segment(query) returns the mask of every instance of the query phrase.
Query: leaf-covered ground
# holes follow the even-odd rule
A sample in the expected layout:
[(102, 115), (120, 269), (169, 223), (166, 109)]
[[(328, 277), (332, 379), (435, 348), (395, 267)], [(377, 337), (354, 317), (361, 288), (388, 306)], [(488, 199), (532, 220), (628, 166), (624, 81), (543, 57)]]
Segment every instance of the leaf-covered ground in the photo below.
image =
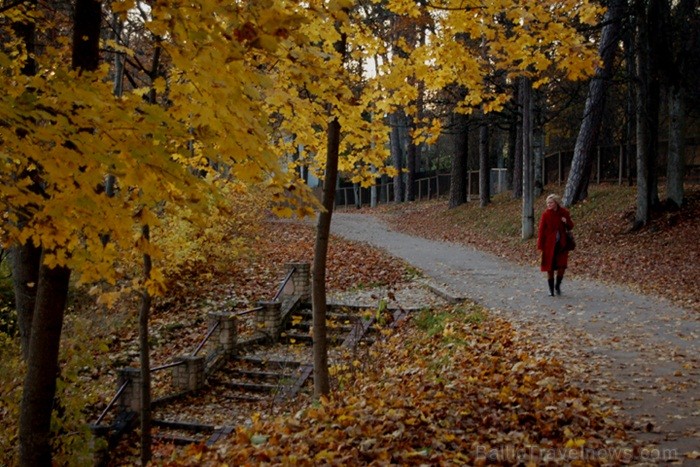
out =
[[(603, 465), (655, 460), (645, 457), (645, 447), (632, 444), (625, 433), (632, 427), (621, 420), (618, 403), (602, 395), (605, 381), (592, 376), (601, 392), (589, 392), (591, 376), (599, 373), (594, 363), (524, 327), (515, 331), (510, 324), (470, 305), (465, 308), (441, 308), (413, 317), (372, 350), (370, 355), (355, 360), (335, 374), (340, 388), (330, 398), (274, 419), (252, 416), (248, 426), (210, 450), (195, 446), (184, 451), (161, 445), (156, 452), (158, 462), (171, 465), (288, 463), (305, 465), (388, 464), (561, 464)], [(638, 232), (628, 232), (633, 208), (633, 192), (627, 188), (595, 187), (589, 201), (573, 208), (579, 246), (572, 258), (571, 273), (621, 283), (666, 297), (688, 308), (697, 309), (698, 271), (691, 259), (697, 259), (698, 205), (700, 200), (697, 191), (689, 191), (689, 203), (683, 211), (658, 214), (650, 225)], [(500, 196), (485, 210), (472, 205), (447, 211), (444, 200), (385, 207), (375, 210), (403, 231), (432, 238), (469, 243), (519, 262), (536, 265), (534, 241), (520, 241), (520, 203)], [(382, 283), (371, 268), (356, 255), (358, 246), (335, 239), (339, 263), (350, 257), (354, 279), (349, 285)], [(272, 240), (283, 238), (288, 228), (298, 233), (309, 228), (298, 224), (276, 223), (284, 229), (273, 234)], [(392, 277), (406, 277), (405, 267), (389, 259), (381, 267), (396, 271)], [(687, 284), (679, 288), (679, 270)], [(312, 240), (298, 241), (310, 248)], [(669, 284), (676, 284), (671, 294)]]
[[(631, 232), (630, 227), (634, 218), (636, 188), (603, 185), (591, 187), (589, 199), (570, 208), (577, 242), (577, 250), (570, 254), (568, 273), (610, 283), (624, 284), (636, 290), (668, 298), (682, 307), (700, 312), (700, 240), (700, 188), (692, 185), (686, 188), (687, 203), (680, 211), (664, 210), (653, 213), (652, 221), (639, 231)], [(445, 199), (399, 205), (383, 206), (376, 210), (394, 229), (422, 237), (473, 245), (479, 249), (491, 252), (519, 263), (536, 266), (539, 259), (535, 239), (521, 241), (521, 200), (512, 200), (509, 192), (495, 197), (490, 205), (482, 209), (477, 201), (449, 210)], [(535, 203), (535, 219), (539, 221), (548, 191)], [(563, 189), (548, 187), (557, 193)]]
[(534, 344), (525, 333), (515, 332), (508, 322), (487, 315), (476, 305), (463, 305), (435, 311), (424, 311), (402, 324), (384, 340), (375, 345), (365, 357), (354, 361), (335, 374), (340, 385), (331, 397), (286, 416), (264, 421), (254, 416), (249, 425), (211, 449), (195, 446), (179, 452), (162, 445), (156, 453), (158, 462), (167, 465), (389, 465), (457, 465), (512, 464), (533, 465), (581, 462), (585, 465), (615, 464), (636, 457), (638, 453), (626, 440), (625, 429), (617, 418), (617, 408), (607, 400), (580, 388), (569, 369), (549, 350)]
[[(616, 401), (584, 389), (595, 369), (570, 351), (525, 328), (514, 330), (510, 324), (472, 305), (438, 308), (411, 317), (365, 355), (355, 357), (334, 369), (336, 390), (330, 398), (314, 404), (307, 398), (289, 407), (294, 411), (277, 417), (259, 417), (252, 412), (247, 426), (208, 450), (199, 445), (184, 449), (165, 444), (155, 444), (156, 464), (183, 465), (330, 464), (510, 464), (577, 463), (596, 465), (642, 460), (639, 449), (628, 441)], [(699, 192), (690, 192), (688, 210), (658, 216), (650, 226), (637, 233), (626, 233), (634, 195), (626, 188), (595, 189), (589, 201), (573, 209), (579, 247), (572, 257), (571, 272), (635, 286), (665, 296), (687, 307), (698, 309), (698, 242)], [(192, 351), (207, 330), (206, 312), (244, 309), (274, 296), (286, 262), (311, 261), (314, 238), (313, 225), (301, 222), (267, 221), (251, 245), (254, 254), (233, 258), (225, 267), (201, 264), (187, 270), (172, 284), (168, 296), (157, 301), (151, 320), (153, 366)], [(519, 203), (502, 196), (484, 210), (472, 204), (448, 211), (444, 200), (384, 207), (374, 210), (402, 230), (425, 237), (468, 243), (520, 262), (535, 264), (534, 242), (519, 240)], [(333, 238), (329, 254), (328, 287), (333, 290), (365, 289), (376, 285), (405, 286), (417, 272), (402, 262), (368, 246)], [(104, 325), (92, 324), (93, 337), (106, 339), (110, 351), (96, 357), (105, 367), (91, 376), (90, 389), (99, 396), (88, 417), (91, 421), (114, 394), (116, 368), (137, 364), (135, 304), (126, 303), (119, 313), (91, 315), (105, 318)], [(115, 452), (120, 464), (137, 464), (136, 438), (132, 437)], [(220, 423), (220, 415), (197, 409), (200, 423)], [(208, 404), (195, 398), (187, 398), (188, 410)], [(154, 392), (162, 390), (156, 380)]]

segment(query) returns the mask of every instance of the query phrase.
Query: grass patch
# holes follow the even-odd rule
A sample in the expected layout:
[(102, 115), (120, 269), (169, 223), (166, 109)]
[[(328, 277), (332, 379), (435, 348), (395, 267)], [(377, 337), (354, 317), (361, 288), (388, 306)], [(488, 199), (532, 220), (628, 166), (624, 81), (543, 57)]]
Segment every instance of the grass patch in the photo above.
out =
[(445, 327), (452, 325), (449, 323), (478, 325), (482, 323), (487, 319), (487, 315), (483, 307), (473, 303), (464, 303), (449, 309), (441, 309), (437, 310), (429, 309), (422, 309), (415, 319), (416, 326), (421, 330), (425, 332), (431, 337), (440, 334), (445, 334)]
[(445, 311), (434, 312), (432, 309), (422, 309), (415, 320), (417, 327), (421, 330), (427, 333), (431, 337), (437, 334), (441, 334), (444, 329), (445, 323), (448, 317), (449, 313)]

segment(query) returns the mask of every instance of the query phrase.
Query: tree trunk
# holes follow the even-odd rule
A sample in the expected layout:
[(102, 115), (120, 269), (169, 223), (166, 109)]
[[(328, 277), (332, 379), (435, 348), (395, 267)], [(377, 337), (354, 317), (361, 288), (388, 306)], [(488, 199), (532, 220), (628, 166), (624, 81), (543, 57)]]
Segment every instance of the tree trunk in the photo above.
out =
[[(152, 298), (145, 286), (141, 293), (141, 304), (139, 314), (139, 334), (140, 356), (141, 384), (141, 411), (140, 415), (141, 437), (141, 465), (146, 466), (151, 458), (151, 383), (150, 360), (149, 329), (148, 325)], [(144, 282), (150, 280), (152, 265), (152, 260), (150, 254), (143, 254), (143, 262)], [(148, 243), (150, 240), (150, 229), (148, 225), (142, 225), (142, 236)]]
[(541, 196), (544, 190), (545, 179), (544, 176), (544, 132), (541, 123), (543, 119), (542, 99), (541, 92), (531, 88), (530, 98), (532, 111), (531, 112), (531, 130), (530, 143), (532, 148), (533, 166), (533, 191), (535, 198)]
[(398, 174), (394, 178), (394, 200), (397, 204), (403, 202), (404, 198), (403, 169), (403, 161), (404, 157), (403, 150), (403, 143), (401, 135), (402, 118), (401, 113), (397, 111), (390, 115), (391, 132), (390, 139), (390, 147), (393, 164)]
[[(378, 200), (378, 188), (376, 184), (376, 177), (377, 176), (373, 177), (373, 183), (371, 187), (370, 188), (370, 207), (374, 208), (377, 206)], [(377, 171), (376, 167), (372, 166), (371, 171), (374, 175)]]
[(467, 174), (469, 119), (466, 115), (459, 114), (455, 114), (455, 118), (458, 122), (455, 140), (454, 149), (451, 160), (451, 178), (450, 189), (449, 208), (455, 208), (467, 202), (467, 187), (466, 180)]
[(599, 53), (603, 61), (603, 67), (596, 69), (595, 74), (590, 83), (585, 105), (583, 118), (574, 149), (574, 154), (565, 189), (563, 200), (564, 206), (569, 206), (581, 201), (587, 197), (591, 171), (605, 106), (606, 92), (612, 77), (615, 53), (617, 50), (620, 37), (622, 13), (626, 1), (620, 0), (613, 0), (605, 14)]
[[(514, 134), (513, 172), (513, 185), (512, 183), (513, 199), (521, 199), (523, 195), (523, 141), (523, 129), (522, 112), (516, 112)], [(520, 94), (521, 85), (516, 87), (516, 101), (521, 103), (522, 101)]]
[(667, 168), (667, 199), (678, 207), (682, 206), (684, 195), (684, 189), (683, 185), (684, 179), (684, 124), (685, 120), (684, 97), (681, 87), (672, 87), (669, 91), (669, 142)]
[(63, 267), (50, 268), (43, 265), (40, 270), (37, 289), (36, 304), (32, 326), (27, 368), (20, 410), (20, 426), (19, 430), (20, 452), (20, 466), (24, 467), (51, 466), (51, 418), (55, 395), (57, 374), (59, 370), (58, 362), (62, 325), (69, 284), (70, 269)]
[(535, 198), (541, 196), (544, 190), (545, 181), (544, 166), (544, 133), (542, 127), (536, 124), (537, 119), (533, 118), (532, 122), (533, 126), (532, 137), (531, 143), (533, 148), (534, 174), (534, 194)]
[[(319, 213), (317, 225), (312, 275), (312, 304), (313, 330), (314, 394), (317, 398), (330, 392), (330, 386), (328, 366), (328, 348), (326, 315), (327, 311), (326, 286), (327, 255), (328, 251), (331, 223), (334, 205), (338, 173), (340, 138), (341, 126), (336, 116), (328, 123), (327, 134), (327, 156), (322, 196), (323, 211)], [(345, 33), (341, 33), (341, 39), (334, 44), (335, 51), (343, 57), (343, 62), (346, 53), (347, 39)]]
[(491, 202), (490, 191), (490, 169), (491, 169), (489, 161), (489, 130), (488, 125), (484, 120), (479, 129), (479, 173), (480, 207), (485, 207)]
[[(15, 300), (15, 306), (20, 334), (20, 345), (22, 358), (26, 361), (29, 354), (29, 344), (36, 298), (36, 294), (41, 254), (41, 250), (29, 239), (24, 245), (14, 246), (10, 251), (13, 281), (13, 289)], [(36, 62), (34, 58), (36, 47), (36, 23), (32, 21), (18, 21), (13, 24), (14, 33), (21, 39), (26, 51), (27, 59), (21, 71), (25, 76), (32, 76), (36, 74)], [(20, 220), (19, 227), (23, 227), (30, 216), (28, 209), (18, 214)], [(36, 193), (42, 193), (41, 183), (34, 183), (32, 190)], [(33, 11), (36, 6), (36, 0), (27, 2), (28, 10)]]
[(678, 207), (682, 205), (684, 197), (684, 183), (685, 162), (684, 158), (685, 142), (686, 86), (691, 90), (697, 80), (695, 73), (690, 70), (691, 55), (697, 57), (697, 33), (693, 34), (693, 24), (697, 25), (698, 21), (697, 0), (680, 0), (673, 9), (670, 26), (672, 42), (669, 47), (673, 58), (669, 72), (669, 144), (667, 170), (667, 200)]
[(327, 394), (330, 390), (327, 355), (327, 337), (326, 316), (327, 308), (325, 284), (327, 257), (331, 221), (335, 198), (335, 188), (337, 179), (340, 135), (340, 124), (336, 117), (329, 125), (327, 132), (327, 157), (322, 202), (324, 210), (319, 214), (317, 225), (312, 277), (313, 340), (314, 370), (314, 393), (316, 397)]
[[(512, 191), (512, 196), (515, 197), (515, 188), (516, 176), (514, 168), (517, 167), (521, 167), (522, 163), (516, 166), (515, 159), (517, 142), (517, 131), (515, 123), (511, 123), (508, 128), (507, 143), (508, 158), (506, 163), (507, 173), (507, 186), (510, 186)], [(522, 174), (519, 170), (517, 174)], [(518, 175), (517, 179), (520, 179), (520, 175)]]
[(97, 0), (76, 0), (74, 21), (72, 55), (72, 68), (91, 71), (97, 69), (99, 65), (99, 37), (101, 26), (101, 1)]
[(418, 150), (418, 146), (413, 143), (413, 141), (409, 141), (407, 149), (407, 169), (406, 192), (406, 201), (415, 201), (416, 195), (415, 196), (416, 165)]
[(659, 70), (659, 24), (663, 0), (650, 0), (648, 7), (641, 5), (638, 11), (637, 30), (637, 66), (636, 95), (637, 111), (637, 202), (635, 220), (633, 228), (637, 229), (647, 224), (650, 220), (652, 207), (658, 202), (657, 173), (656, 167), (658, 150), (658, 126), (660, 93)]
[(24, 245), (13, 247), (11, 251), (13, 283), (15, 306), (20, 334), (20, 341), (22, 358), (26, 361), (29, 355), (30, 341), (33, 317), (35, 306), (41, 256), (41, 249), (35, 246), (30, 238)]
[(633, 186), (634, 182), (634, 171), (635, 167), (633, 163), (636, 161), (635, 149), (636, 133), (636, 90), (633, 84), (636, 73), (636, 52), (635, 47), (634, 28), (630, 25), (624, 28), (623, 35), (623, 45), (625, 52), (625, 58), (628, 83), (626, 87), (625, 122), (624, 159), (623, 161), (624, 169), (623, 174), (627, 180), (628, 186)]
[[(115, 53), (114, 58), (114, 78), (113, 93), (117, 96), (122, 96), (123, 92), (123, 81), (125, 68), (124, 67), (124, 57), (119, 53)], [(120, 18), (119, 14), (114, 14), (112, 20), (114, 35), (114, 39), (119, 45), (123, 45), (121, 37), (123, 28), (123, 24)]]
[(534, 234), (534, 174), (532, 144), (532, 85), (530, 80), (522, 77), (520, 97), (521, 95), (523, 114), (523, 136), (522, 143), (523, 163), (522, 170), (523, 176), (522, 219), (521, 236), (523, 240), (532, 238)]
[[(71, 271), (65, 267), (50, 268), (44, 264), (43, 258), (46, 254), (45, 250), (42, 255), (35, 306), (32, 323), (27, 364), (27, 374), (24, 381), (23, 394), (20, 411), (20, 466), (51, 466), (51, 435), (50, 426), (52, 409), (54, 401), (62, 325)], [(99, 63), (99, 35), (101, 23), (101, 2), (92, 0), (77, 0), (75, 8), (72, 60), (73, 67), (85, 70), (95, 70)]]

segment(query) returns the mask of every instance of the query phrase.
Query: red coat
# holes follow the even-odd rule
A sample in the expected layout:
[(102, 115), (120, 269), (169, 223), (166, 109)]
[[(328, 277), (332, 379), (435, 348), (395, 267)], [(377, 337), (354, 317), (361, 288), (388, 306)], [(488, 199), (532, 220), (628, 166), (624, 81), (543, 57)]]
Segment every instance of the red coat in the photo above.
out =
[[(543, 213), (540, 220), (539, 227), (537, 245), (537, 249), (542, 252), (541, 265), (541, 271), (552, 271), (553, 260), (556, 259), (556, 265), (558, 269), (566, 269), (568, 262), (568, 253), (565, 249), (567, 238), (565, 234), (566, 227), (573, 230), (574, 224), (571, 219), (569, 211), (563, 207), (559, 206), (557, 210), (546, 209)], [(557, 243), (557, 236), (559, 245), (558, 252), (555, 258), (555, 247)]]

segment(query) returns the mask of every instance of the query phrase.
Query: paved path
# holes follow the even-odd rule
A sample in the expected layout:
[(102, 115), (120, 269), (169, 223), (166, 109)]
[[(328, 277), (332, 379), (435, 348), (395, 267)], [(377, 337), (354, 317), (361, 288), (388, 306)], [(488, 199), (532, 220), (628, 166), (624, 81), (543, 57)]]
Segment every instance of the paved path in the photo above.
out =
[[(634, 293), (629, 290), (584, 280), (564, 278), (561, 297), (548, 297), (546, 279), (537, 268), (523, 267), (490, 254), (460, 245), (423, 239), (392, 231), (380, 220), (364, 214), (334, 213), (331, 233), (382, 248), (422, 270), (430, 281), (438, 284), (453, 296), (471, 299), (500, 314), (515, 324), (539, 327), (543, 336), (567, 344), (576, 357), (597, 363), (602, 371), (585, 382), (595, 387), (607, 386), (615, 398), (619, 399), (639, 439), (659, 448), (658, 452), (648, 451), (649, 459), (681, 456), (700, 451), (700, 317), (695, 313), (679, 308), (664, 300)], [(683, 465), (700, 465), (700, 461), (686, 460)]]

